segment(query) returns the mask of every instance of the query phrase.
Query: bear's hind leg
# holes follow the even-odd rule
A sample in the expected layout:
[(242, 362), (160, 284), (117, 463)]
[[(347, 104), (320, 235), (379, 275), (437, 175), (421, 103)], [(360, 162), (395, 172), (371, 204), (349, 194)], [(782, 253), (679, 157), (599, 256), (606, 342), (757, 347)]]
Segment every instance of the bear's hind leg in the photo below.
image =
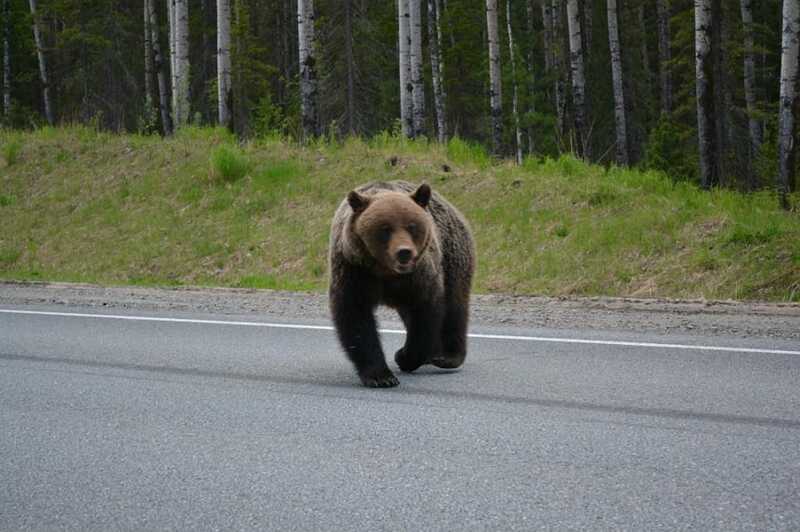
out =
[(447, 307), (442, 328), (441, 339), (442, 351), (433, 357), (431, 361), (436, 367), (447, 369), (454, 369), (460, 367), (465, 361), (467, 349), (467, 330), (469, 309), (467, 301), (449, 301)]
[(405, 346), (395, 353), (395, 360), (399, 368), (405, 372), (413, 372), (421, 366), (430, 363), (434, 355), (441, 351), (441, 328), (442, 318), (441, 314), (436, 308), (411, 310), (407, 309), (398, 309), (407, 331)]

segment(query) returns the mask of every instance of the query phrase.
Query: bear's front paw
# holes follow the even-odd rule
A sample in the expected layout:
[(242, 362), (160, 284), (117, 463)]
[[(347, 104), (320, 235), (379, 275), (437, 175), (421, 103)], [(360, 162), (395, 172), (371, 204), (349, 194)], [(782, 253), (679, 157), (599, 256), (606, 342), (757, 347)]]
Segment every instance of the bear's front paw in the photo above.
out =
[(403, 347), (396, 352), (395, 357), (395, 361), (400, 369), (405, 372), (413, 372), (424, 364), (426, 360), (420, 360), (419, 357), (414, 357), (409, 355), (405, 347)]
[(389, 368), (384, 366), (377, 368), (359, 371), (359, 376), (361, 381), (364, 386), (374, 388), (384, 388), (393, 387), (399, 385), (399, 381)]

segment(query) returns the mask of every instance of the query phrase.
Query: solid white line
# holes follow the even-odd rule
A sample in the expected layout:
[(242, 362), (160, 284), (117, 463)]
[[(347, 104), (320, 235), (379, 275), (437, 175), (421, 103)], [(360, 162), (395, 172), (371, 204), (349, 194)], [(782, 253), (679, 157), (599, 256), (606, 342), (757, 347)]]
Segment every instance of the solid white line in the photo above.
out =
[[(474, 333), (467, 335), (471, 338), (517, 341), (619, 346), (649, 348), (713, 351), (800, 356), (800, 351), (756, 348), (660, 343), (567, 338), (489, 334)], [(23, 310), (0, 309), (0, 313), (30, 315), (121, 320), (178, 323), (256, 327), (311, 330), (334, 331), (333, 326), (259, 322), (215, 320), (119, 315)], [(380, 329), (379, 332), (386, 334), (405, 334), (405, 330), (387, 329)]]

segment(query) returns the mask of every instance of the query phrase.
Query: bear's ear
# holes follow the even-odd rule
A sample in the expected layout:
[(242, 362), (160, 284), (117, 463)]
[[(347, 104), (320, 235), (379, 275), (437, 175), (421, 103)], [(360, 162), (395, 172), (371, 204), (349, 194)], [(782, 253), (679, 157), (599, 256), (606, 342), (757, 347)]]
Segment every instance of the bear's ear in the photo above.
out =
[(426, 183), (422, 183), (417, 189), (411, 196), (411, 197), (418, 205), (424, 209), (427, 208), (428, 204), (429, 204), (432, 192), (430, 186)]
[(370, 202), (369, 197), (360, 194), (354, 190), (348, 194), (347, 199), (348, 203), (354, 212), (354, 213), (358, 214), (364, 211), (368, 206)]

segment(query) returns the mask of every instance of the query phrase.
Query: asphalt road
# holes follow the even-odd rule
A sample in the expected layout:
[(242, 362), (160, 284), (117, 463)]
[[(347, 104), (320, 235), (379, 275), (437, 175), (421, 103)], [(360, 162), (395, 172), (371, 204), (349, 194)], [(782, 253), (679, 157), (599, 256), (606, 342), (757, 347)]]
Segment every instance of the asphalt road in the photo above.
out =
[[(66, 306), (4, 306), (0, 314), (0, 530), (235, 530), (601, 530), (800, 530), (800, 346), (790, 341), (712, 336), (688, 337), (594, 331), (474, 327), (466, 366), (456, 373), (430, 369), (400, 376), (401, 386), (390, 390), (362, 389), (325, 322), (224, 315), (114, 312), (115, 318), (56, 314), (99, 312)], [(393, 353), (403, 340), (401, 333), (384, 333), (386, 350)]]

